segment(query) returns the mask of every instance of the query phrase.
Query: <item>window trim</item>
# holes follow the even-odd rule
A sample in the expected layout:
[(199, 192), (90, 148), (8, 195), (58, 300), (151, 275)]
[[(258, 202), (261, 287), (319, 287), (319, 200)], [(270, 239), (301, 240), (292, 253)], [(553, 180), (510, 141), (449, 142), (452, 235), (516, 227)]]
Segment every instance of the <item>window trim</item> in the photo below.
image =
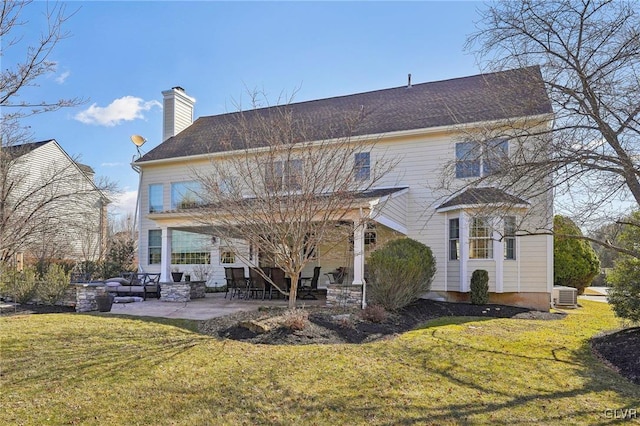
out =
[(369, 181), (371, 176), (371, 154), (369, 150), (365, 152), (359, 152), (354, 154), (354, 172), (355, 180), (363, 182)]
[[(162, 212), (164, 208), (164, 185), (161, 183), (148, 184), (148, 212), (153, 213)], [(154, 194), (160, 198), (157, 201), (159, 201), (159, 204), (153, 203), (154, 199), (153, 195), (159, 188), (159, 193)]]
[[(202, 184), (198, 181), (182, 181), (178, 182), (171, 182), (171, 211), (196, 207), (202, 204), (203, 200), (199, 194), (202, 193)], [(183, 185), (186, 189), (185, 193), (187, 192), (194, 195), (194, 200), (186, 205), (180, 206), (180, 204), (184, 203), (184, 199), (182, 197), (179, 201), (177, 198), (178, 195), (183, 196), (187, 194), (178, 193), (177, 188), (179, 185)], [(193, 185), (193, 187), (189, 186)]]
[[(460, 260), (460, 218), (449, 218), (449, 260)], [(455, 228), (453, 225), (455, 222)]]
[[(490, 260), (494, 258), (494, 254), (493, 243), (494, 243), (493, 234), (492, 217), (472, 217), (470, 222), (469, 231), (469, 259), (478, 260)], [(482, 235), (478, 235), (479, 231), (483, 231)], [(480, 226), (480, 221), (486, 222)]]
[[(455, 177), (459, 179), (485, 177), (495, 173), (500, 168), (490, 165), (493, 163), (498, 163), (503, 159), (509, 157), (509, 139), (503, 138), (490, 140), (483, 143), (477, 142), (457, 142), (455, 145)], [(467, 146), (468, 150), (462, 151)]]
[[(156, 265), (161, 264), (162, 260), (162, 229), (149, 229), (147, 235), (148, 239), (147, 248), (148, 248), (147, 253), (147, 257), (148, 265)], [(152, 237), (152, 232), (155, 236), (159, 233), (159, 237), (160, 245), (158, 246), (151, 244), (153, 240)], [(157, 262), (151, 260), (154, 258), (151, 256), (157, 256)], [(155, 251), (152, 253), (152, 249)], [(156, 254), (155, 250), (158, 250)], [(157, 236), (154, 238), (156, 240)]]
[[(504, 233), (503, 237), (504, 241), (504, 260), (517, 260), (517, 250), (516, 227), (516, 216), (505, 216), (503, 219), (503, 223)], [(512, 225), (508, 225), (507, 222), (513, 221)]]

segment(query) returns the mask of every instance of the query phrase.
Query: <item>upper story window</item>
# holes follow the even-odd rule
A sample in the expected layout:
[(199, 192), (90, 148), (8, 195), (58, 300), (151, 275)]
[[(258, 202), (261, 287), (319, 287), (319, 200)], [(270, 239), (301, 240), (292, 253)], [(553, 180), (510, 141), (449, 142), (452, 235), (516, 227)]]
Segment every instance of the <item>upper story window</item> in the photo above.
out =
[(449, 219), (449, 260), (458, 260), (460, 255), (459, 245), (460, 237), (460, 223), (459, 218)]
[(163, 184), (149, 184), (149, 213), (159, 212), (163, 211)]
[(179, 182), (171, 184), (171, 210), (183, 209), (196, 207), (202, 203), (202, 198), (200, 194), (202, 193), (202, 187), (200, 183), (196, 181), (190, 181), (188, 182)]
[(300, 190), (302, 187), (303, 171), (303, 161), (300, 159), (295, 159), (291, 160), (269, 162), (265, 164), (265, 186), (268, 191), (282, 191), (280, 190), (293, 191)]
[(464, 142), (456, 143), (456, 178), (462, 178), (487, 176), (500, 170), (502, 162), (508, 157), (508, 140), (500, 139), (481, 144), (476, 142)]
[(469, 234), (469, 258), (474, 259), (493, 259), (493, 244), (491, 219), (487, 217), (474, 217), (472, 219)]
[(370, 152), (355, 153), (354, 164), (354, 168), (355, 176), (356, 180), (361, 181), (368, 181), (370, 178)]

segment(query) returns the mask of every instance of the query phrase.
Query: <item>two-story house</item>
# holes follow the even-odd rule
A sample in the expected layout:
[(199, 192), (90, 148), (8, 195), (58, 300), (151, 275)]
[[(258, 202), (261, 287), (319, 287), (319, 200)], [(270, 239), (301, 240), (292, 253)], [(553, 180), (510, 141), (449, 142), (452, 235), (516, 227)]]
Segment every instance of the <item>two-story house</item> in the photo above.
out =
[[(513, 193), (507, 188), (492, 186), (485, 179), (481, 185), (472, 185), (475, 180), (491, 175), (501, 158), (510, 158), (528, 142), (522, 134), (482, 142), (468, 138), (470, 134), (489, 134), (485, 129), (521, 126), (550, 127), (552, 111), (538, 67), (507, 71), (412, 85), (355, 94), (286, 105), (294, 118), (332, 132), (309, 132), (310, 140), (300, 141), (312, 146), (317, 134), (373, 141), (370, 151), (358, 153), (352, 162), (360, 167), (372, 168), (382, 158), (392, 156), (396, 161), (394, 169), (363, 196), (364, 213), (372, 219), (364, 231), (355, 232), (342, 248), (318, 249), (310, 268), (320, 265), (325, 272), (345, 264), (352, 272), (348, 279), (356, 285), (363, 284), (367, 250), (353, 250), (353, 247), (373, 247), (397, 236), (407, 236), (430, 246), (437, 261), (437, 272), (427, 297), (467, 301), (472, 271), (482, 269), (489, 271), (491, 302), (548, 309), (553, 279), (553, 242), (551, 237), (535, 231), (552, 226), (553, 201), (549, 182), (532, 182), (530, 198), (526, 192)], [(225, 266), (245, 266), (220, 240), (200, 231), (200, 223), (181, 213), (185, 195), (197, 185), (197, 171), (211, 166), (212, 157), (224, 162), (224, 155), (237, 155), (241, 150), (221, 138), (225, 126), (233, 122), (233, 114), (205, 116), (193, 121), (194, 100), (179, 86), (164, 92), (164, 142), (135, 162), (141, 171), (139, 259), (141, 269), (147, 272), (161, 272), (163, 281), (169, 281), (170, 270), (178, 265), (183, 272), (209, 267), (208, 285), (223, 285)], [(343, 125), (344, 116), (358, 110), (368, 112), (365, 120), (349, 130)], [(260, 109), (244, 112), (250, 124), (252, 115), (260, 116)]]
[(0, 152), (2, 165), (0, 186), (2, 251), (2, 261), (14, 261), (19, 268), (24, 262), (31, 263), (41, 260), (60, 259), (73, 261), (100, 260), (105, 253), (107, 238), (107, 206), (111, 200), (95, 185), (93, 169), (72, 159), (54, 139), (38, 142), (3, 146)]

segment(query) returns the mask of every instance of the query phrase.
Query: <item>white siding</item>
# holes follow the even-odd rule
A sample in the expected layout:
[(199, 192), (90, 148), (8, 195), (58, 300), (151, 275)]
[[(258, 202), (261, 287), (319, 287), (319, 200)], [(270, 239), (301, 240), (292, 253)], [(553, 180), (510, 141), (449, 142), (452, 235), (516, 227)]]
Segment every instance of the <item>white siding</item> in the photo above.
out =
[[(375, 167), (376, 158), (396, 159), (398, 163), (395, 169), (380, 182), (377, 187), (409, 187), (408, 193), (387, 201), (381, 210), (383, 216), (406, 226), (407, 236), (423, 243), (431, 248), (437, 263), (437, 272), (431, 288), (435, 291), (457, 291), (461, 288), (459, 262), (448, 262), (447, 215), (435, 210), (448, 194), (441, 188), (442, 173), (445, 165), (455, 159), (455, 135), (448, 133), (432, 133), (419, 136), (410, 136), (379, 140), (371, 151), (372, 167)], [(547, 245), (544, 237), (524, 237), (518, 239), (520, 253), (525, 256), (517, 262), (504, 261), (504, 292), (515, 291), (532, 292), (546, 292), (548, 267)], [(171, 182), (193, 180), (193, 169), (206, 167), (206, 161), (186, 164), (144, 165), (141, 204), (145, 209), (148, 205), (147, 191), (149, 183), (164, 183), (164, 195), (165, 209), (168, 209)], [(468, 262), (468, 273), (469, 279), (473, 270), (481, 268), (490, 271), (491, 291), (495, 290), (496, 273), (494, 260), (481, 261), (473, 260)], [(345, 260), (328, 258), (321, 248), (317, 265), (321, 266), (323, 274), (339, 266), (344, 266)], [(531, 211), (534, 220), (549, 215), (545, 209), (538, 206)], [(143, 230), (155, 226), (153, 222), (143, 217), (141, 224)], [(513, 265), (522, 265), (519, 269)], [(309, 265), (309, 270), (316, 265)]]

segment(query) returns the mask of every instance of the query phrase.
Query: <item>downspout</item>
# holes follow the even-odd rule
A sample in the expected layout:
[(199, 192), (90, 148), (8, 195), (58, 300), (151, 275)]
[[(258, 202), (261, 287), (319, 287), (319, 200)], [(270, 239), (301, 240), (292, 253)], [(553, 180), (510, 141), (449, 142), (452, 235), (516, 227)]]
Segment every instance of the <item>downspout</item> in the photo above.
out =
[[(142, 178), (143, 172), (141, 168), (132, 163), (132, 169), (138, 173), (139, 177), (138, 187), (136, 199), (136, 203), (134, 213), (134, 217), (131, 237), (135, 239), (136, 228), (141, 222), (141, 213), (140, 204), (141, 190)], [(137, 271), (142, 272), (140, 265), (141, 253), (140, 248), (141, 240), (141, 228), (139, 227), (137, 231), (138, 233), (137, 252)], [(137, 217), (140, 215), (140, 218)]]

